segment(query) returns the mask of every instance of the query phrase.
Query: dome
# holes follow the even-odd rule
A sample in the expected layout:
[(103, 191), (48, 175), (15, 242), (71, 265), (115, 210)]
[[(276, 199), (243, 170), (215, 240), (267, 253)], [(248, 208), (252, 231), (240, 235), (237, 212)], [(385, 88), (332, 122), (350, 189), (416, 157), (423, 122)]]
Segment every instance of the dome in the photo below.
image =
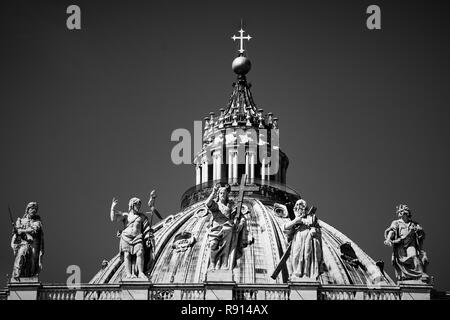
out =
[[(208, 264), (208, 224), (210, 216), (202, 198), (198, 202), (188, 205), (179, 212), (166, 218), (154, 226), (156, 245), (155, 263), (149, 274), (149, 278), (152, 283), (171, 284), (190, 284), (201, 283), (205, 280)], [(260, 190), (244, 197), (242, 212), (246, 218), (250, 233), (254, 241), (244, 249), (242, 257), (237, 262), (236, 266), (233, 270), (234, 281), (239, 284), (257, 284), (286, 283), (291, 270), (289, 262), (275, 280), (270, 277), (277, 264), (289, 244), (282, 229), (284, 224), (290, 220), (287, 208), (276, 200), (287, 191), (273, 188), (269, 190), (260, 185)], [(322, 236), (325, 271), (318, 280), (323, 284), (363, 284), (367, 285), (378, 284), (394, 284), (392, 280), (382, 272), (375, 262), (350, 239), (324, 221), (320, 221)], [(108, 265), (98, 272), (90, 282), (94, 284), (118, 283), (124, 275), (124, 265), (118, 254), (109, 261)], [(204, 189), (203, 194), (208, 195), (210, 190)]]
[[(232, 69), (238, 76), (226, 109), (222, 108), (218, 118), (212, 113), (205, 120), (203, 131), (203, 148), (195, 157), (196, 185), (186, 191), (181, 198), (181, 211), (167, 217), (153, 227), (155, 239), (155, 258), (147, 273), (150, 281), (155, 284), (201, 284), (207, 279), (210, 254), (209, 241), (208, 237), (211, 214), (204, 202), (211, 192), (212, 186), (219, 182), (232, 184), (230, 198), (236, 202), (239, 189), (237, 182), (239, 177), (247, 177), (250, 187), (243, 197), (242, 210), (247, 226), (246, 239), (240, 243), (247, 244), (241, 252), (232, 271), (232, 278), (236, 284), (278, 284), (287, 283), (292, 272), (290, 258), (274, 280), (271, 276), (289, 244), (283, 228), (293, 217), (293, 212), (286, 206), (301, 198), (299, 194), (285, 185), (288, 157), (279, 149), (278, 138), (278, 119), (270, 112), (265, 116), (262, 109), (257, 109), (245, 76), (251, 70), (251, 61), (242, 54), (233, 60)], [(350, 239), (324, 221), (319, 221), (321, 230), (324, 271), (317, 280), (322, 284), (351, 285), (394, 285), (393, 281), (384, 273), (382, 264), (378, 264), (363, 251)], [(119, 283), (125, 275), (125, 266), (118, 253), (94, 276), (90, 283), (95, 284), (110, 284)], [(256, 158), (256, 153), (249, 149), (250, 141), (263, 146), (269, 146), (274, 153), (280, 154), (280, 170), (275, 173), (269, 173), (267, 164)], [(260, 132), (255, 140), (247, 134), (250, 129)], [(238, 164), (238, 152), (242, 152), (246, 163)], [(244, 147), (233, 153), (224, 146)], [(228, 153), (220, 154), (220, 150), (224, 150)], [(207, 157), (206, 152), (214, 157)], [(319, 209), (318, 218), (322, 217)]]

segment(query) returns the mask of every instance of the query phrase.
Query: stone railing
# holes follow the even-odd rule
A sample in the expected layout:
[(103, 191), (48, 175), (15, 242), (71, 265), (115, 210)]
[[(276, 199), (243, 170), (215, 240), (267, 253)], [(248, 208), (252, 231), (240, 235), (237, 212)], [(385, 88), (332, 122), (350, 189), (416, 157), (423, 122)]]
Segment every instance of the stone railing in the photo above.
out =
[(233, 300), (289, 300), (290, 290), (288, 285), (277, 284), (273, 285), (269, 284), (262, 284), (260, 285), (238, 285), (234, 288), (233, 293)]
[(0, 290), (0, 301), (5, 300), (7, 300), (8, 296), (8, 291), (6, 290)]
[(121, 300), (121, 290), (120, 285), (112, 285), (106, 284), (108, 285), (94, 285), (96, 286), (90, 285), (83, 288), (83, 300)]
[(348, 285), (322, 285), (317, 282), (298, 282), (282, 284), (243, 284), (214, 282), (191, 284), (154, 284), (147, 282), (126, 282), (118, 284), (82, 284), (76, 288), (70, 288), (64, 285), (50, 284), (41, 284), (36, 282), (29, 284), (25, 283), (15, 284), (9, 284), (8, 289), (0, 295), (0, 299), (21, 300), (135, 300), (204, 300), (208, 299), (245, 300), (410, 300), (429, 300), (432, 286), (416, 284), (383, 286)]
[(43, 285), (39, 290), (38, 299), (41, 300), (121, 300), (121, 290), (119, 285), (111, 285), (107, 284), (103, 285), (96, 285), (84, 284), (76, 288), (70, 288), (64, 285)]
[(401, 292), (400, 287), (386, 286), (373, 287), (369, 286), (357, 286), (335, 285), (323, 285), (319, 288), (318, 295), (318, 300), (401, 300)]
[(64, 285), (44, 285), (39, 289), (38, 294), (38, 300), (75, 300), (77, 292), (77, 289), (71, 289)]
[(167, 285), (163, 284), (154, 284), (149, 287), (149, 292), (148, 296), (149, 300), (205, 300), (206, 289), (203, 284), (178, 284), (180, 285), (172, 284)]

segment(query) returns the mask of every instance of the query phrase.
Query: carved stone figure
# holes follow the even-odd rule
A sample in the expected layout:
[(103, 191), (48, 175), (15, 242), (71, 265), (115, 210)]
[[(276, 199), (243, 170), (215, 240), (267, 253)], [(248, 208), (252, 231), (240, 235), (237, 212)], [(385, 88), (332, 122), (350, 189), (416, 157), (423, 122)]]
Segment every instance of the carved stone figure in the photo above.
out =
[(421, 280), (425, 282), (429, 282), (429, 277), (426, 273), (426, 268), (428, 263), (428, 259), (426, 253), (423, 248), (423, 243), (425, 234), (421, 226), (416, 222), (411, 219), (412, 213), (406, 204), (401, 204), (396, 207), (396, 212), (399, 218), (391, 223), (390, 227), (385, 230), (385, 239), (384, 244), (393, 247), (392, 262), (398, 280)]
[(292, 244), (290, 257), (291, 261), (292, 271), (291, 280), (302, 279), (307, 279), (316, 280), (323, 271), (323, 261), (322, 242), (320, 226), (316, 215), (312, 213), (307, 213), (307, 204), (305, 200), (301, 199), (296, 202), (294, 208), (295, 218), (283, 226), (288, 239)]
[(233, 202), (228, 198), (231, 187), (228, 185), (222, 187), (218, 184), (213, 187), (212, 192), (205, 202), (212, 215), (209, 225), (209, 232), (208, 237), (209, 241), (210, 253), (209, 269), (232, 269), (236, 261), (242, 254), (242, 250), (248, 243), (248, 231), (246, 227), (246, 219), (242, 214), (238, 217), (236, 214), (236, 208)]
[(42, 261), (44, 253), (44, 237), (41, 219), (37, 213), (38, 211), (38, 202), (30, 202), (26, 207), (24, 216), (22, 218), (18, 218), (14, 226), (14, 233), (12, 237), (11, 244), (15, 257), (14, 265), (13, 269), (12, 276), (16, 280), (21, 277), (37, 277), (42, 269)]
[[(154, 251), (155, 247), (153, 231), (149, 220), (147, 216), (139, 211), (141, 207), (141, 200), (134, 197), (130, 199), (127, 212), (122, 212), (115, 209), (118, 201), (113, 197), (110, 214), (111, 221), (116, 220), (122, 222), (124, 226), (123, 230), (118, 232), (118, 237), (120, 237), (120, 252), (125, 262), (126, 279), (136, 278), (148, 280), (145, 272), (150, 269), (154, 259)], [(150, 196), (149, 205), (151, 210), (149, 213), (153, 215), (154, 210), (154, 200), (156, 196), (153, 190)]]

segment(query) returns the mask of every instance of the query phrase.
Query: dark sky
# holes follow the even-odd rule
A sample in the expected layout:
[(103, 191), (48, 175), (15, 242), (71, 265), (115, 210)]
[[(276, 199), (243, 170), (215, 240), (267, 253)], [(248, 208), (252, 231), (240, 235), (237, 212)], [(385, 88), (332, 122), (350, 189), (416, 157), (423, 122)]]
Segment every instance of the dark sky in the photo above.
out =
[[(450, 173), (449, 133), (450, 61), (448, 11), (443, 2), (379, 1), (296, 1), (292, 3), (280, 1), (179, 1), (17, 1), (2, 2), (0, 12), (0, 138), (1, 144), (0, 189), (0, 277), (11, 272), (13, 256), (9, 246), (11, 233), (7, 210), (8, 203), (19, 216), (29, 201), (38, 201), (45, 228), (46, 242), (45, 269), (41, 275), (42, 282), (65, 282), (67, 265), (77, 264), (82, 268), (82, 282), (88, 282), (99, 268), (103, 259), (109, 259), (118, 252), (117, 226), (109, 221), (109, 207), (113, 196), (120, 198), (119, 208), (125, 209), (128, 199), (135, 195), (146, 200), (153, 187), (158, 191), (157, 205), (164, 216), (178, 212), (181, 194), (195, 182), (194, 168), (189, 165), (176, 166), (171, 161), (171, 132), (179, 127), (193, 131), (193, 122), (226, 105), (235, 77), (230, 67), (238, 46), (229, 38), (238, 31), (241, 17), (252, 39), (247, 46), (253, 68), (248, 76), (257, 106), (275, 113), (279, 118), (282, 150), (289, 156), (288, 185), (299, 191), (305, 199), (319, 207), (318, 216), (347, 235), (372, 257), (386, 262), (388, 272), (393, 276), (390, 260), (391, 249), (383, 245), (383, 232), (393, 219), (396, 203), (407, 203), (427, 233), (426, 247), (430, 260), (429, 273), (434, 276), (437, 288), (450, 290), (450, 251), (447, 238), (450, 222), (447, 205)], [(367, 5), (377, 3), (382, 9), (382, 31), (368, 31), (365, 25)], [(69, 31), (66, 27), (66, 6), (77, 3), (82, 9), (82, 31)]]

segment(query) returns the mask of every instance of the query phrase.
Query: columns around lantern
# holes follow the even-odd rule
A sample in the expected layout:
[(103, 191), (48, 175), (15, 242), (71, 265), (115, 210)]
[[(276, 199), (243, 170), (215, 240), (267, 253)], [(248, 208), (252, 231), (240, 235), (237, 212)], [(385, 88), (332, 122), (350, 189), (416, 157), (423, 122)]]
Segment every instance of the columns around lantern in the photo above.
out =
[(255, 159), (256, 155), (255, 151), (251, 150), (252, 151), (246, 151), (245, 162), (245, 173), (247, 177), (247, 183), (253, 184), (252, 183), (254, 182), (255, 174)]
[(202, 177), (201, 166), (197, 164), (195, 167), (196, 169), (196, 185), (198, 185), (202, 183)]
[[(277, 138), (273, 142), (271, 134), (278, 134), (278, 120), (271, 112), (265, 117), (262, 109), (252, 111), (252, 107), (247, 107), (246, 112), (247, 118), (239, 118), (238, 128), (232, 127), (234, 108), (231, 114), (225, 115), (224, 108), (216, 118), (213, 113), (206, 117), (203, 130), (203, 146), (201, 152), (195, 156), (196, 184), (201, 185), (206, 183), (210, 187), (212, 181), (228, 182), (230, 184), (236, 184), (243, 173), (247, 175), (247, 183), (252, 184), (257, 183), (268, 184), (272, 182), (286, 184), (286, 171), (289, 162), (287, 156), (279, 150)], [(278, 172), (271, 172), (271, 165), (273, 160), (270, 156), (276, 149), (279, 154)], [(269, 146), (270, 150), (260, 149)], [(256, 136), (252, 130), (256, 130)]]
[[(234, 184), (238, 183), (239, 177), (245, 173), (248, 178), (247, 183), (251, 184), (255, 183), (255, 179), (261, 180), (261, 183), (266, 184), (271, 182), (286, 183), (286, 173), (289, 162), (285, 154), (280, 154), (279, 171), (273, 174), (270, 174), (268, 159), (266, 158), (258, 159), (258, 150), (247, 146), (244, 148), (234, 148), (230, 146), (214, 150), (209, 158), (204, 154), (199, 155), (195, 164), (195, 169), (196, 185), (200, 185), (212, 181), (226, 181), (230, 184)], [(243, 154), (245, 156), (240, 156), (238, 152)]]
[(222, 167), (222, 157), (221, 150), (218, 150), (214, 151), (212, 159), (213, 159), (213, 180), (219, 180), (221, 179)]
[(207, 159), (203, 159), (202, 166), (202, 183), (206, 183), (208, 180), (208, 163)]

